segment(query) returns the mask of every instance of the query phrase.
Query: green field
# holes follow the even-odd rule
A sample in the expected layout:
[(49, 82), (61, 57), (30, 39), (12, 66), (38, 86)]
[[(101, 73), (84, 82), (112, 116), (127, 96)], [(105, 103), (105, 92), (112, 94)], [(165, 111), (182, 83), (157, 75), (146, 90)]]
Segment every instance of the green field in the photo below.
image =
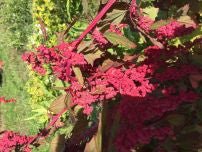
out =
[(0, 60), (4, 61), (3, 76), (3, 83), (1, 88), (0, 89), (0, 96), (4, 96), (7, 98), (14, 98), (18, 101), (15, 103), (3, 104), (1, 105), (1, 109), (3, 121), (3, 126), (8, 130), (13, 130), (18, 131), (23, 133), (32, 134), (36, 132), (38, 127), (35, 122), (31, 121), (24, 120), (30, 116), (31, 116), (31, 109), (28, 104), (29, 97), (24, 88), (27, 78), (27, 71), (24, 63), (22, 62), (21, 57), (21, 52), (11, 48), (9, 45), (9, 40), (7, 37), (6, 31), (4, 31), (1, 27), (0, 44)]
[[(3, 96), (9, 99), (10, 98), (15, 98), (18, 102), (14, 103), (1, 104), (0, 108), (1, 112), (1, 129), (0, 131), (7, 130), (12, 130), (18, 132), (22, 133), (20, 134), (32, 135), (36, 134), (42, 126), (39, 126), (39, 124), (33, 120), (25, 120), (28, 118), (32, 116), (31, 108), (30, 107), (28, 103), (29, 97), (29, 96), (24, 87), (28, 78), (27, 72), (28, 73), (26, 66), (21, 59), (21, 54), (23, 53), (19, 50), (13, 49), (9, 46), (9, 39), (7, 36), (7, 31), (3, 31), (1, 27), (0, 32), (0, 60), (4, 61), (3, 76), (3, 83), (1, 88), (0, 89), (0, 96)], [(40, 146), (40, 152), (48, 152), (48, 146), (49, 145), (45, 144), (41, 147)], [(34, 150), (32, 151), (39, 151), (38, 149)]]

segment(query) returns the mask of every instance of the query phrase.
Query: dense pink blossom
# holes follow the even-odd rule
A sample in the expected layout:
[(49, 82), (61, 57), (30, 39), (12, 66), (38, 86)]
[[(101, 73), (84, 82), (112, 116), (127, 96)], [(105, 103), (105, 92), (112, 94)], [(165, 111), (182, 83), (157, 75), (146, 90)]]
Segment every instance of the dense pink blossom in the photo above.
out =
[(95, 28), (95, 29), (92, 34), (92, 36), (95, 41), (96, 42), (101, 46), (103, 46), (107, 44), (108, 42), (101, 32), (100, 32), (98, 28)]
[(127, 152), (138, 147), (138, 145), (145, 145), (150, 143), (151, 139), (155, 139), (162, 140), (169, 136), (172, 136), (173, 134), (173, 132), (171, 128), (167, 127), (155, 128), (149, 127), (145, 127), (141, 126), (137, 128), (133, 128), (129, 127), (127, 128), (122, 128), (122, 129), (119, 133), (116, 139), (116, 141), (115, 143), (117, 151), (122, 152)]
[(168, 24), (157, 29), (156, 32), (157, 38), (161, 40), (166, 38), (167, 39), (173, 39), (171, 38), (182, 36), (187, 34), (191, 32), (195, 29), (195, 25), (194, 25), (190, 27), (186, 27), (184, 24), (177, 21), (172, 21), (172, 22)]
[[(132, 66), (128, 69), (123, 70), (122, 68), (111, 68), (105, 72), (101, 72), (97, 71), (92, 74), (87, 80), (87, 83), (85, 87), (80, 85), (79, 82), (76, 81), (72, 79), (70, 88), (66, 89), (71, 93), (72, 97), (72, 101), (74, 105), (79, 105), (84, 108), (84, 113), (87, 110), (89, 114), (89, 107), (93, 103), (111, 99), (115, 97), (119, 94), (122, 95), (126, 95), (136, 97), (144, 97), (149, 93), (153, 91), (155, 87), (150, 83), (147, 77), (151, 73), (151, 69), (146, 65), (143, 65), (138, 67)], [(92, 111), (91, 108), (90, 111)]]
[(130, 10), (131, 15), (135, 16), (139, 15), (137, 13), (137, 7), (136, 0), (132, 0), (131, 3), (129, 10)]
[(42, 75), (45, 75), (46, 71), (44, 68), (42, 64), (44, 63), (41, 61), (40, 60), (36, 55), (34, 52), (29, 52), (31, 53), (25, 53), (22, 55), (22, 59), (26, 62), (32, 66), (33, 71), (34, 71)]
[[(179, 95), (167, 95), (164, 97), (157, 97), (149, 96), (144, 98), (136, 97), (124, 96), (119, 106), (119, 111), (121, 118), (122, 123), (121, 124), (119, 134), (117, 135), (116, 142), (117, 148), (118, 148), (120, 152), (124, 152), (129, 150), (132, 148), (138, 147), (138, 145), (142, 145), (150, 143), (151, 139), (156, 138), (154, 139), (162, 140), (168, 136), (172, 136), (173, 134), (172, 128), (168, 127), (159, 127), (152, 124), (152, 120), (160, 119), (163, 116), (168, 112), (170, 112), (176, 110), (178, 106), (182, 104), (183, 103), (191, 103), (199, 99), (199, 97), (196, 93), (192, 92), (180, 92)], [(146, 124), (147, 121), (151, 121), (149, 125)]]
[(69, 81), (70, 77), (72, 73), (72, 66), (81, 65), (87, 64), (86, 63), (83, 54), (75, 53), (77, 52), (73, 51), (74, 47), (70, 44), (66, 43), (61, 43), (61, 44), (52, 48), (47, 48), (46, 46), (42, 45), (37, 48), (37, 52), (35, 54), (34, 52), (26, 53), (22, 55), (22, 59), (32, 66), (32, 69), (40, 74), (44, 75), (46, 72), (46, 71), (43, 66), (45, 65), (43, 64), (50, 64), (51, 67), (55, 75), (60, 79), (64, 81)]
[(4, 97), (0, 97), (0, 103), (7, 103), (16, 102), (16, 99), (12, 98), (11, 99), (7, 99)]
[(154, 88), (154, 87), (145, 76), (149, 74), (148, 72), (150, 72), (149, 68), (145, 65), (138, 67), (131, 67), (131, 68), (124, 71), (121, 71), (121, 69), (117, 69), (113, 68), (109, 69), (106, 74), (107, 80), (118, 90), (120, 94), (125, 95), (127, 95), (135, 97), (141, 96), (142, 97), (146, 96), (146, 94), (152, 92), (152, 91)]
[(164, 81), (173, 80), (178, 80), (184, 77), (189, 75), (198, 73), (199, 72), (197, 68), (195, 66), (191, 65), (182, 65), (178, 67), (170, 67), (166, 68), (163, 72), (159, 73), (158, 72), (155, 76), (155, 78), (162, 82)]
[(6, 131), (1, 135), (0, 142), (0, 151), (3, 152), (11, 152), (13, 150), (18, 151), (20, 150), (24, 152), (31, 152), (31, 149), (27, 146), (29, 145), (27, 145), (32, 138), (33, 137), (31, 137), (20, 135), (17, 133), (15, 133), (11, 131)]
[(139, 16), (137, 20), (139, 20), (137, 22), (138, 26), (146, 32), (149, 32), (151, 27), (151, 26), (154, 22), (152, 19), (147, 16), (140, 16), (140, 18)]

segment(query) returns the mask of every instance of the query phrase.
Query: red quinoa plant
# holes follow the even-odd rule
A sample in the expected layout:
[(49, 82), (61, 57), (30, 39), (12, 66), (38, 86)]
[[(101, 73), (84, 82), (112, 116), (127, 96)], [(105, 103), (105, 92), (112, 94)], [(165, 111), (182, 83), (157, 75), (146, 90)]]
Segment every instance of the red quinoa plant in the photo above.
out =
[[(58, 100), (58, 102), (64, 102), (67, 104), (59, 108), (61, 112), (51, 115), (49, 124), (36, 135), (31, 137), (21, 136), (15, 133), (8, 131), (4, 132), (0, 144), (0, 151), (9, 151), (14, 149), (22, 151), (31, 151), (31, 145), (38, 146), (41, 140), (45, 138), (59, 128), (64, 127), (70, 119), (75, 125), (71, 136), (66, 138), (63, 151), (89, 151), (93, 147), (93, 151), (116, 152), (142, 151), (149, 152), (165, 152), (196, 151), (200, 149), (201, 143), (197, 142), (201, 139), (202, 128), (201, 124), (202, 118), (201, 111), (202, 109), (200, 80), (202, 80), (201, 69), (201, 48), (202, 44), (200, 19), (202, 2), (198, 0), (191, 2), (187, 0), (138, 0), (126, 1), (110, 0), (105, 4), (100, 6), (100, 10), (98, 14), (83, 33), (75, 40), (71, 42), (64, 42), (50, 48), (44, 45), (39, 46), (36, 51), (25, 53), (21, 58), (31, 66), (33, 70), (42, 75), (46, 74), (46, 66), (50, 67), (53, 75), (69, 85), (64, 88), (65, 94), (64, 101)], [(92, 138), (96, 141), (96, 137), (102, 136), (101, 142), (97, 144), (92, 144)], [(151, 13), (146, 13), (149, 9)]]

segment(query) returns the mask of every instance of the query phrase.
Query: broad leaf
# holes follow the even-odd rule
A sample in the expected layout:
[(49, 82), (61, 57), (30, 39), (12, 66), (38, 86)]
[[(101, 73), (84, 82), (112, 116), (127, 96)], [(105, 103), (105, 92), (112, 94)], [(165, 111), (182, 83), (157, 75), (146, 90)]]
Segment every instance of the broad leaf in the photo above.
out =
[(202, 65), (202, 55), (198, 54), (194, 54), (190, 56), (191, 59), (193, 63), (200, 65)]
[(94, 49), (95, 49), (95, 44), (93, 44), (93, 40), (89, 40), (91, 41), (83, 41), (78, 45), (77, 50), (78, 53), (83, 52), (88, 52)]
[(169, 19), (167, 20), (161, 20), (157, 21), (151, 26), (151, 30), (155, 30), (170, 23), (174, 20), (173, 19)]
[(185, 121), (185, 117), (183, 115), (177, 114), (174, 114), (170, 115), (166, 118), (170, 124), (175, 125), (173, 126), (178, 126), (183, 125)]
[(84, 81), (82, 73), (79, 67), (73, 67), (73, 70), (76, 77), (79, 83), (83, 86), (84, 85)]
[(202, 133), (202, 126), (198, 125), (199, 124), (195, 124), (190, 126), (184, 127), (184, 129), (182, 131), (183, 134), (192, 133), (190, 132), (195, 132)]
[(185, 27), (189, 28), (187, 27), (191, 27), (196, 24), (195, 23), (191, 18), (192, 17), (185, 15), (187, 16), (182, 16), (177, 19), (177, 21), (185, 25)]
[(52, 152), (63, 151), (63, 150), (65, 147), (65, 135), (64, 134), (62, 135), (56, 135), (55, 138), (53, 138), (50, 144), (50, 152)]
[(60, 111), (68, 107), (68, 104), (70, 100), (70, 96), (67, 94), (63, 94), (61, 95), (54, 100), (51, 104), (49, 108), (49, 111), (53, 113), (54, 114), (58, 114), (56, 113), (62, 112)]
[(182, 15), (187, 15), (190, 8), (189, 4), (187, 4), (185, 5), (179, 9), (178, 8), (178, 12), (181, 12)]
[(136, 44), (134, 43), (124, 36), (116, 34), (116, 33), (111, 32), (108, 32), (104, 33), (104, 36), (114, 45), (120, 45), (128, 49), (132, 49), (136, 48)]
[(83, 11), (86, 15), (88, 12), (88, 8), (89, 10), (88, 5), (88, 0), (82, 0)]
[(109, 23), (110, 22), (114, 24), (119, 24), (123, 19), (126, 14), (127, 11), (126, 10), (114, 9), (112, 12), (108, 13), (107, 12), (106, 18), (101, 22), (104, 23)]
[(189, 77), (192, 87), (196, 89), (197, 88), (198, 88), (200, 80), (201, 82), (202, 80), (202, 74), (198, 74), (196, 75), (190, 75)]
[(102, 51), (98, 50), (96, 52), (92, 53), (85, 54), (84, 57), (87, 61), (87, 62), (93, 66), (94, 64), (94, 62), (95, 60), (100, 58), (103, 53)]
[(155, 20), (156, 17), (158, 16), (159, 8), (153, 7), (147, 7), (143, 9), (143, 12), (147, 15), (152, 19)]
[(104, 72), (111, 68), (112, 67), (117, 67), (123, 64), (124, 63), (122, 63), (115, 61), (110, 60), (112, 59), (109, 59), (105, 60), (99, 68), (100, 71)]

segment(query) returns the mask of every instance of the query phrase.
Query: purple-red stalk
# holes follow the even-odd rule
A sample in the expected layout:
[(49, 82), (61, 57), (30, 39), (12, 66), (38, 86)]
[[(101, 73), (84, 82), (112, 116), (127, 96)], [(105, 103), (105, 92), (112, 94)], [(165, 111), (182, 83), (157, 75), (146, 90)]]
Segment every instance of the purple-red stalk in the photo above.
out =
[(83, 39), (95, 26), (99, 21), (105, 14), (110, 8), (117, 0), (109, 0), (102, 10), (98, 13), (98, 14), (86, 29), (72, 44), (74, 45), (72, 46), (77, 46)]

